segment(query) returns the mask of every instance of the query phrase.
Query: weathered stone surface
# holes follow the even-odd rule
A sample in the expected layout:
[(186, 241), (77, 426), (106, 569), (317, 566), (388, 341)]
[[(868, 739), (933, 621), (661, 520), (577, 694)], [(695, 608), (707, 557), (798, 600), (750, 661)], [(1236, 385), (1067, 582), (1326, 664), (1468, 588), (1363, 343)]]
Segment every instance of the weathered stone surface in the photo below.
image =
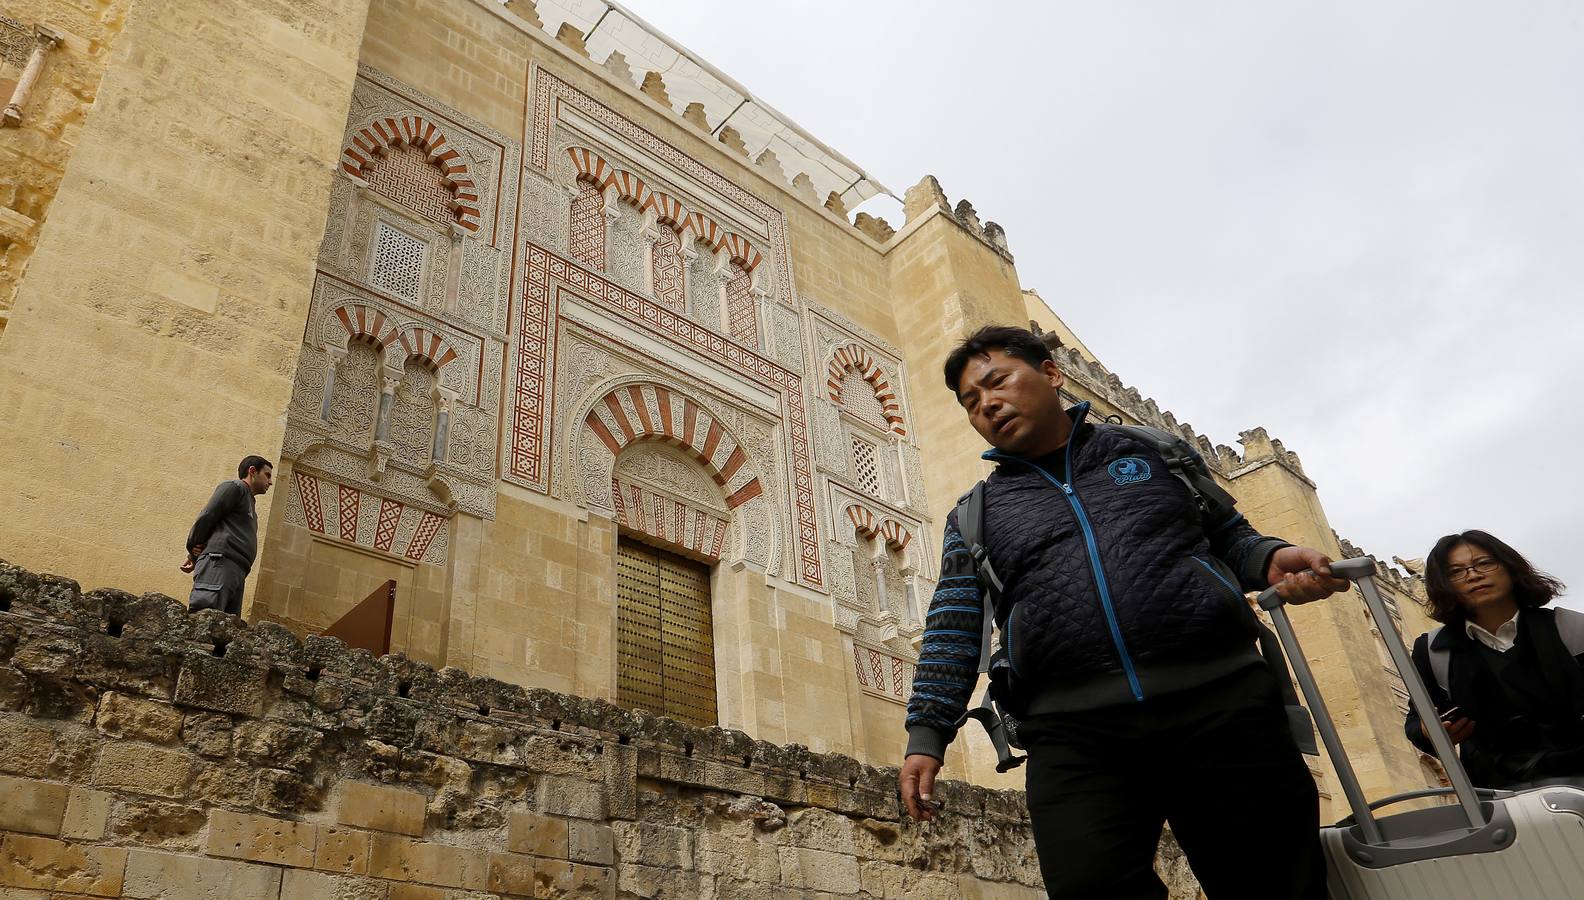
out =
[(527, 812), (518, 812), (508, 816), (508, 846), (512, 851), (546, 857), (567, 858), (569, 846), (569, 820)]
[(101, 788), (156, 795), (171, 798), (185, 796), (189, 788), (193, 765), (192, 758), (179, 751), (157, 749), (146, 745), (127, 743), (115, 743), (104, 746), (94, 771), (94, 784)]
[[(26, 704), (0, 714), (0, 776), (51, 786), (27, 789), (50, 802), (10, 808), (2, 840), (26, 837), (18, 828), (58, 833), (76, 843), (34, 845), (40, 858), (79, 847), (85, 865), (107, 840), (126, 853), (126, 895), (207, 897), (303, 895), (451, 900), (486, 896), (725, 897), (851, 896), (871, 882), (876, 896), (1014, 896), (1039, 884), (1020, 795), (943, 782), (936, 790), (955, 814), (924, 829), (898, 819), (892, 769), (873, 769), (848, 758), (771, 745), (730, 729), (701, 729), (598, 701), (522, 688), (400, 658), (378, 660), (317, 638), (297, 646), (276, 630), (250, 630), (212, 614), (184, 620), (185, 632), (163, 619), (162, 602), (102, 592), (93, 600), (128, 619), (109, 650), (63, 621), (0, 612), (0, 650), (36, 648), (28, 669), (0, 655), (0, 669), (13, 670)], [(98, 657), (78, 673), (53, 663), (43, 647), (82, 647)], [(181, 662), (171, 698), (164, 697), (146, 659), (161, 655)], [(133, 627), (152, 618), (165, 631)], [(85, 602), (67, 592), (52, 603)], [(137, 677), (117, 673), (124, 658)]]
[(456, 847), (389, 834), (374, 834), (371, 839), (368, 874), (382, 878), (405, 881), (421, 881), (437, 885), (474, 890), (486, 890), (488, 883), (488, 854), (484, 851)]
[(318, 869), (356, 875), (366, 874), (370, 840), (367, 832), (321, 825), (319, 829), (319, 838), (315, 853), (314, 867)]
[(859, 865), (857, 859), (845, 854), (809, 848), (781, 847), (779, 853), (782, 882), (789, 886), (833, 893), (854, 893), (859, 881)]
[(100, 698), (94, 724), (99, 731), (111, 737), (139, 739), (159, 743), (173, 742), (181, 732), (183, 716), (180, 711), (166, 704), (132, 698), (120, 692), (106, 691)]
[(259, 772), (257, 767), (247, 763), (229, 761), (205, 766), (195, 779), (193, 785), (193, 796), (207, 802), (231, 806), (251, 806), (255, 799)]
[(105, 792), (78, 787), (72, 787), (61, 825), (60, 835), (64, 840), (97, 841), (103, 838), (107, 826), (112, 795)]
[(313, 898), (317, 900), (387, 900), (387, 883), (371, 879), (333, 875), (316, 872), (292, 869), (284, 872), (281, 887), (281, 898)]
[(313, 767), (324, 736), (315, 730), (266, 721), (245, 723), (235, 731), (235, 745), (238, 753), (246, 760), (279, 769), (304, 772)]
[(295, 772), (265, 768), (258, 773), (254, 794), (254, 804), (264, 811), (281, 813), (302, 809), (316, 803), (319, 792), (313, 783)]
[(241, 862), (143, 850), (133, 850), (125, 856), (125, 873), (124, 896), (141, 900), (275, 900), (280, 894), (282, 869), (274, 867)]
[(697, 872), (657, 868), (624, 863), (617, 866), (617, 888), (624, 897), (629, 895), (647, 900), (654, 898), (700, 897), (701, 878)]
[(532, 857), (513, 854), (490, 853), (488, 861), (488, 889), (495, 892), (514, 895), (533, 896), (535, 892), (535, 861)]
[(144, 798), (126, 798), (116, 805), (111, 814), (108, 825), (111, 835), (120, 840), (126, 840), (170, 850), (196, 850), (199, 846), (199, 838), (207, 818), (203, 810), (184, 804), (175, 804)]
[(72, 892), (94, 896), (113, 897), (121, 895), (128, 851), (122, 848), (96, 847), (64, 842), (48, 838), (9, 833), (0, 842), (0, 886)]
[(69, 797), (69, 788), (62, 784), (0, 776), (0, 830), (21, 832), (51, 836), (59, 836)]
[(609, 866), (615, 862), (614, 833), (611, 826), (582, 820), (569, 820), (567, 824), (567, 838), (566, 857), (575, 862)]
[(385, 785), (378, 785), (361, 782), (345, 782), (341, 786), (337, 802), (337, 822), (346, 825), (418, 836), (423, 834), (426, 799), (422, 794)]
[(174, 697), (176, 703), (218, 712), (253, 716), (261, 712), (264, 681), (264, 673), (232, 660), (222, 659), (199, 653), (192, 653), (185, 659), (179, 674)]
[(771, 842), (751, 836), (740, 837), (702, 828), (694, 834), (696, 866), (701, 873), (727, 877), (741, 881), (774, 884), (780, 882), (780, 857), (777, 847)]
[(232, 743), (232, 719), (227, 715), (211, 713), (191, 713), (186, 716), (182, 724), (182, 739), (195, 752), (202, 756), (210, 758), (221, 758), (230, 754)]
[(693, 851), (692, 835), (687, 829), (641, 822), (637, 823), (617, 822), (612, 827), (617, 856), (625, 863), (672, 869), (693, 869)]
[(318, 839), (318, 826), (309, 824), (216, 809), (210, 818), (206, 851), (210, 856), (232, 858), (305, 868), (313, 866)]
[(603, 782), (594, 782), (568, 777), (551, 775), (542, 779), (538, 793), (540, 808), (543, 812), (556, 815), (598, 820), (607, 817)]

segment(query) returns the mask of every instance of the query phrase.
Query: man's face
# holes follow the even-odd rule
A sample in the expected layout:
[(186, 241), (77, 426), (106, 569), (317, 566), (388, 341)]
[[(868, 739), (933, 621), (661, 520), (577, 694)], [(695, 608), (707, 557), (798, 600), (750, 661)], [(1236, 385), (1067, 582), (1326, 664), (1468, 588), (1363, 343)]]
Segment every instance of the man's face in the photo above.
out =
[(248, 476), (245, 480), (255, 495), (263, 495), (269, 490), (273, 480), (273, 467), (265, 466), (262, 470), (250, 467)]
[(991, 445), (1007, 453), (1028, 457), (1042, 455), (1057, 448), (1067, 434), (1066, 417), (1058, 390), (1063, 382), (1063, 376), (1052, 361), (1043, 361), (1038, 369), (998, 348), (984, 355), (971, 357), (958, 382), (957, 395), (975, 430)]

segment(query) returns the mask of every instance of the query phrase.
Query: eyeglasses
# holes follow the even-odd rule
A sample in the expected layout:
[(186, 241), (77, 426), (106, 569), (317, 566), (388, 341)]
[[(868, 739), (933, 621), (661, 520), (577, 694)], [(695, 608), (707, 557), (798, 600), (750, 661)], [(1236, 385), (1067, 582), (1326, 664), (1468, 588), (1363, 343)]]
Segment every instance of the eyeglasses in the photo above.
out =
[(1493, 558), (1483, 558), (1466, 567), (1460, 566), (1450, 567), (1447, 571), (1449, 580), (1455, 582), (1465, 580), (1472, 574), (1488, 574), (1499, 568), (1501, 564)]

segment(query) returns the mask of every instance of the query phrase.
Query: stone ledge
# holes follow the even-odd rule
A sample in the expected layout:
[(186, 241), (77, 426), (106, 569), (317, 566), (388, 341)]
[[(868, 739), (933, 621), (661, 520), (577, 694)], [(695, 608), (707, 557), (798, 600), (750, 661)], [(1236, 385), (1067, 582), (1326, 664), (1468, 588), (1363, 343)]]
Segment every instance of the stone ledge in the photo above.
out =
[(758, 741), (737, 730), (695, 727), (599, 701), (528, 689), (390, 655), (379, 659), (321, 636), (300, 640), (285, 629), (207, 611), (190, 614), (170, 597), (97, 590), (0, 562), (0, 777), (32, 798), (0, 823), (0, 887), (117, 892), (124, 872), (126, 896), (156, 896), (178, 882), (238, 897), (317, 895), (437, 898), (461, 891), (552, 897), (638, 895), (766, 897), (813, 892), (853, 899), (960, 891), (966, 896), (1033, 897), (1040, 880), (1022, 793), (938, 782), (946, 815), (925, 825), (902, 819), (892, 769), (876, 769), (844, 756)]
[[(311, 635), (304, 641), (272, 622), (253, 626), (217, 611), (188, 612), (178, 601), (160, 594), (134, 595), (111, 588), (83, 592), (75, 582), (59, 576), (36, 574), (0, 560), (0, 663), (39, 687), (38, 717), (88, 720), (103, 692), (170, 702), (179, 709), (279, 721), (304, 731), (339, 734), (343, 749), (349, 736), (390, 746), (411, 761), (415, 754), (441, 755), (490, 766), (541, 771), (549, 760), (575, 778), (621, 782), (638, 778), (742, 794), (884, 821), (899, 821), (895, 768), (870, 767), (844, 755), (815, 753), (800, 745), (774, 745), (736, 730), (694, 727), (640, 710), (474, 676), (452, 666), (437, 670), (397, 653), (376, 659), (365, 650), (348, 648), (337, 639)], [(935, 792), (949, 810), (1028, 827), (1022, 794), (943, 780)], [(607, 791), (608, 810), (592, 810), (591, 818), (634, 816), (631, 780), (623, 790)], [(273, 738), (287, 744), (304, 738), (300, 734)], [(624, 779), (611, 769), (629, 768)]]

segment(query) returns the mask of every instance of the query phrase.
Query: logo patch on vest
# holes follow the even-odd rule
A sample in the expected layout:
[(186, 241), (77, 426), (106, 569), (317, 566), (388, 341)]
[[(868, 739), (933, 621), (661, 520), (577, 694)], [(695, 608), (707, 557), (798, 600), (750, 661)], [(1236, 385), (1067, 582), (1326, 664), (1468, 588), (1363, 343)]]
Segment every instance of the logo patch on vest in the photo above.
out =
[(1151, 469), (1146, 461), (1137, 457), (1126, 457), (1113, 461), (1108, 467), (1108, 471), (1117, 485), (1125, 485), (1137, 483), (1149, 480), (1152, 475)]

